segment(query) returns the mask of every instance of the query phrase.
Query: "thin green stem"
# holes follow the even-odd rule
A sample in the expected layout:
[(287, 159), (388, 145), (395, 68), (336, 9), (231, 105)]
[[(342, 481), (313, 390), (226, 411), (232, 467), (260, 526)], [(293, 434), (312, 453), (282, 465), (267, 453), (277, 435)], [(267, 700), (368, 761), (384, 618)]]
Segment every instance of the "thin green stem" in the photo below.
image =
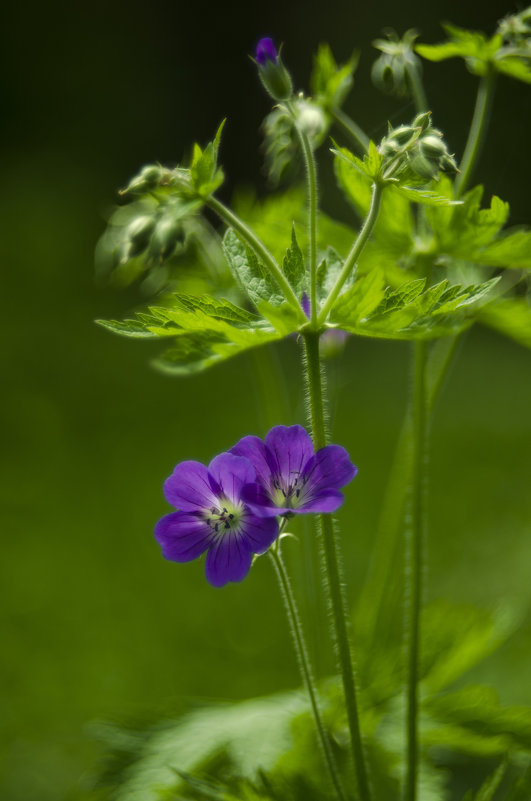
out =
[(415, 362), (412, 416), (412, 457), (408, 544), (406, 564), (406, 583), (408, 600), (407, 615), (407, 628), (408, 638), (406, 646), (407, 672), (407, 700), (406, 733), (407, 748), (406, 759), (406, 774), (404, 790), (404, 801), (416, 801), (418, 769), (418, 753), (419, 749), (418, 736), (418, 694), (420, 651), (423, 562), (425, 530), (425, 475), (424, 468), (427, 439), (427, 413), (426, 380), (427, 343), (421, 340), (415, 343)]
[(353, 120), (344, 112), (339, 108), (332, 108), (329, 112), (334, 120), (354, 141), (362, 153), (364, 153), (368, 151), (370, 140), (369, 138), (357, 123)]
[(417, 113), (422, 113), (428, 110), (428, 106), (427, 99), (424, 88), (419, 69), (416, 65), (408, 63), (406, 66), (407, 72), (410, 82), (411, 92)]
[(345, 795), (341, 785), (330, 743), (322, 719), (318, 701), (317, 690), (310, 663), (303, 630), (289, 577), (278, 547), (273, 547), (268, 552), (274, 566), (279, 582), (294, 642), (302, 679), (308, 693), (319, 741), (336, 795), (339, 801), (345, 801)]
[(455, 197), (459, 198), (465, 191), (480, 154), (485, 137), (493, 101), (496, 75), (494, 69), (489, 68), (487, 72), (480, 80), (474, 112), (464, 153), (460, 166), (460, 171), (455, 182)]
[(300, 140), (306, 167), (308, 190), (309, 228), (309, 254), (310, 276), (310, 305), (311, 323), (315, 328), (317, 317), (317, 305), (316, 286), (317, 264), (317, 176), (315, 157), (308, 136), (302, 128), (298, 125), (296, 112), (292, 103), (288, 101), (287, 106), (292, 118)]
[(317, 320), (317, 325), (325, 323), (329, 313), (346, 280), (348, 279), (373, 229), (379, 214), (381, 199), (383, 188), (378, 182), (374, 182), (372, 189), (372, 194), (370, 207), (362, 227), (345, 261), (342, 269), (323, 306)]
[(230, 209), (211, 195), (205, 202), (220, 218), (223, 222), (234, 229), (245, 243), (249, 246), (264, 265), (283, 293), (286, 299), (297, 311), (302, 322), (306, 319), (296, 295), (273, 256), (252, 230)]
[[(353, 662), (347, 625), (346, 606), (342, 588), (343, 584), (340, 569), (339, 544), (336, 537), (332, 516), (324, 513), (320, 518), (320, 532), (324, 556), (326, 584), (329, 598), (334, 637), (342, 679), (353, 760), (355, 765), (359, 798), (363, 801), (370, 801), (371, 795), (361, 733)], [(317, 450), (325, 446), (327, 442), (325, 419), (323, 380), (319, 351), (319, 335), (315, 332), (307, 331), (303, 334), (305, 347), (305, 361), (307, 373), (309, 404), (314, 445)]]

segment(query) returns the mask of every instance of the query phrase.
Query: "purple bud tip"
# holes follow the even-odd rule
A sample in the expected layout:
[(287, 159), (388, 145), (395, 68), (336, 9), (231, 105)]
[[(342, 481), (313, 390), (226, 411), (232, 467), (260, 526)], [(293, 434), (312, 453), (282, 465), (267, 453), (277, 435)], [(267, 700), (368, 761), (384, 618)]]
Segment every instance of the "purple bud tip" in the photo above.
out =
[(277, 62), (278, 55), (273, 40), (269, 37), (264, 37), (258, 43), (256, 49), (256, 62), (261, 66), (265, 66), (267, 61)]

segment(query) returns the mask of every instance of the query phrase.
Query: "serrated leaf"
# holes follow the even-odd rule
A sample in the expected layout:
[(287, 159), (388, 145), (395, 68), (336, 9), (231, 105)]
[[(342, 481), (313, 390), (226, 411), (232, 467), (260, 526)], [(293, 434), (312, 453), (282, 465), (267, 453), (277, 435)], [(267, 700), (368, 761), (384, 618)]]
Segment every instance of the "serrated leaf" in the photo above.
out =
[(352, 288), (337, 300), (331, 313), (331, 322), (337, 327), (362, 336), (396, 339), (434, 338), (456, 333), (471, 323), (467, 308), (481, 302), (488, 294), (498, 279), (494, 279), (483, 284), (466, 287), (449, 286), (446, 280), (419, 293), (419, 279), (403, 285), (397, 289), (384, 288), (380, 278), (380, 286), (371, 293), (372, 308), (369, 313), (360, 311), (366, 302), (365, 293), (360, 291), (356, 281)]
[(300, 298), (305, 288), (306, 276), (303, 254), (298, 244), (295, 231), (295, 226), (293, 223), (292, 230), (292, 236), (290, 248), (287, 251), (283, 261), (283, 271), (290, 284), (294, 290), (296, 295)]
[(340, 107), (345, 99), (353, 84), (353, 75), (357, 67), (359, 59), (359, 52), (354, 52), (348, 62), (343, 65), (338, 66), (333, 55), (330, 47), (327, 43), (319, 44), (317, 53), (314, 57), (314, 62), (310, 82), (312, 95), (328, 109)]
[(223, 241), (223, 248), (231, 270), (239, 286), (248, 296), (252, 303), (256, 306), (259, 302), (264, 300), (273, 305), (281, 305), (284, 301), (283, 297), (267, 271), (260, 263), (254, 253), (243, 244), (233, 229), (229, 228), (226, 232)]
[(190, 174), (191, 182), (196, 192), (204, 198), (211, 194), (223, 183), (224, 177), (223, 171), (217, 165), (218, 153), (221, 136), (225, 124), (225, 120), (223, 120), (216, 133), (214, 140), (207, 145), (204, 152), (197, 143), (194, 145)]
[(395, 191), (403, 196), (412, 202), (425, 205), (446, 206), (454, 206), (461, 205), (462, 201), (452, 200), (432, 190), (401, 185), (396, 187)]
[(335, 284), (343, 266), (343, 261), (337, 252), (333, 248), (329, 247), (327, 251), (326, 256), (318, 267), (316, 278), (317, 288), (317, 298), (319, 302), (324, 301), (328, 296), (331, 290)]

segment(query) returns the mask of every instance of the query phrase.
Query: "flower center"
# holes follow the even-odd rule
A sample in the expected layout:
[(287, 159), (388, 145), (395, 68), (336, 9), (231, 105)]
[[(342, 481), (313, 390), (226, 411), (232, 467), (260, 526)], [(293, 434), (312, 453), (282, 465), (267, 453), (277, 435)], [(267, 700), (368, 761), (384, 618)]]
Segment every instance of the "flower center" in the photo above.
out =
[(222, 534), (237, 530), (240, 526), (243, 515), (243, 507), (241, 504), (235, 505), (224, 497), (219, 497), (219, 506), (212, 506), (209, 511), (205, 513), (206, 521), (214, 532), (218, 534)]
[(273, 477), (270, 493), (271, 498), (277, 506), (283, 506), (289, 508), (296, 508), (299, 504), (302, 491), (306, 482), (306, 477), (299, 473), (293, 473), (287, 484), (283, 477), (278, 475)]

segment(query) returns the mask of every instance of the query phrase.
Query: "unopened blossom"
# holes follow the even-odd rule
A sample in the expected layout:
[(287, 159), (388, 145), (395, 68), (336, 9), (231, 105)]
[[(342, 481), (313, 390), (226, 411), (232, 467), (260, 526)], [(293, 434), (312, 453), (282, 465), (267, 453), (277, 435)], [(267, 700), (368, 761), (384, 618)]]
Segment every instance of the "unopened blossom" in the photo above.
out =
[(358, 469), (352, 463), (346, 450), (339, 445), (329, 445), (315, 452), (311, 438), (301, 425), (287, 426), (280, 425), (271, 429), (263, 441), (258, 436), (245, 436), (230, 450), (234, 454), (247, 459), (254, 467), (257, 478), (255, 482), (245, 487), (241, 495), (254, 513), (265, 516), (285, 515), (303, 513), (332, 513), (342, 504), (344, 497), (339, 490), (355, 477)]
[(196, 461), (186, 461), (178, 464), (164, 485), (164, 493), (167, 501), (178, 510), (163, 517), (155, 526), (155, 536), (160, 545), (164, 558), (178, 562), (189, 562), (207, 552), (205, 567), (207, 580), (215, 587), (220, 587), (229, 582), (238, 582), (244, 579), (250, 569), (254, 554), (264, 554), (278, 535), (278, 524), (275, 518), (257, 515), (242, 499), (242, 491), (245, 486), (254, 484), (257, 480), (255, 469), (248, 460), (230, 453), (223, 453), (214, 458), (208, 467)]

